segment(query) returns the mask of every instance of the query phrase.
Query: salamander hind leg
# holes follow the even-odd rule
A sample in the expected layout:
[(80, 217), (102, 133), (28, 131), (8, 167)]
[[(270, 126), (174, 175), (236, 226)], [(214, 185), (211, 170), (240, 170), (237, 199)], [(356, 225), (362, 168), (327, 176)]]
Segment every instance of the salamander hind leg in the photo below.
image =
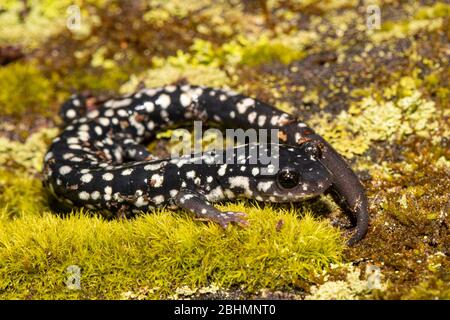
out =
[(248, 222), (245, 218), (247, 214), (240, 212), (233, 212), (229, 211), (223, 212), (217, 209), (206, 200), (203, 196), (198, 193), (191, 191), (187, 190), (183, 190), (178, 193), (175, 199), (175, 203), (177, 206), (195, 214), (197, 218), (202, 219), (209, 220), (218, 223), (222, 228), (227, 228), (230, 223), (236, 223), (242, 226), (247, 226)]

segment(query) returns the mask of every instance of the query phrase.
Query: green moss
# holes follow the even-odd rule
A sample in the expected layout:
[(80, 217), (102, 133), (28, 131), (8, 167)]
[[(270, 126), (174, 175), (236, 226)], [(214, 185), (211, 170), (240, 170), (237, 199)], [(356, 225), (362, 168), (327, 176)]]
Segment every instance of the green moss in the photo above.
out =
[(419, 8), (419, 9), (415, 15), (415, 19), (420, 19), (420, 20), (437, 18), (448, 17), (450, 16), (450, 5), (446, 3), (442, 2), (436, 2), (435, 4), (431, 6), (427, 6)]
[(45, 193), (39, 178), (43, 163), (43, 158), (50, 140), (56, 136), (57, 129), (46, 129), (32, 135), (23, 143), (12, 141), (0, 136), (0, 216), (3, 218), (19, 217), (25, 215), (39, 215), (40, 211), (46, 207), (45, 200)]
[[(307, 214), (300, 220), (293, 211), (278, 211), (267, 207), (263, 209), (241, 204), (234, 204), (225, 207), (230, 210), (247, 211), (251, 227), (246, 228), (232, 227), (225, 232), (216, 225), (197, 222), (185, 215), (163, 212), (143, 216), (131, 221), (105, 221), (99, 218), (78, 214), (62, 219), (50, 214), (39, 216), (28, 215), (16, 220), (3, 220), (0, 226), (0, 290), (2, 298), (68, 298), (72, 297), (107, 298), (122, 298), (122, 293), (145, 286), (156, 289), (148, 298), (163, 298), (173, 294), (175, 288), (185, 285), (191, 288), (205, 286), (212, 282), (223, 288), (238, 286), (245, 291), (253, 291), (259, 288), (284, 288), (298, 285), (301, 281), (308, 280), (313, 273), (319, 272), (330, 263), (340, 261), (343, 243), (339, 232), (324, 221), (319, 222)], [(81, 269), (81, 290), (72, 292), (65, 287), (64, 281), (68, 276), (66, 269), (70, 265), (78, 265)], [(276, 227), (280, 219), (285, 223), (279, 232)]]
[(312, 42), (315, 38), (314, 33), (303, 32), (293, 36), (286, 36), (271, 38), (264, 35), (255, 39), (241, 36), (221, 46), (214, 46), (211, 42), (200, 39), (195, 39), (188, 53), (178, 50), (176, 55), (164, 58), (158, 57), (153, 58), (153, 68), (140, 75), (133, 75), (128, 83), (121, 88), (122, 93), (134, 91), (139, 82), (143, 82), (147, 86), (153, 87), (176, 82), (182, 80), (186, 80), (193, 84), (213, 86), (225, 86), (240, 81), (235, 77), (230, 78), (229, 74), (235, 73), (236, 68), (243, 65), (254, 66), (277, 61), (287, 64), (304, 56), (303, 47)]
[(23, 216), (24, 215), (37, 215), (44, 206), (45, 204), (45, 199), (41, 181), (35, 177), (25, 173), (16, 171), (14, 172), (0, 169), (0, 215), (1, 219)]
[(246, 46), (242, 53), (241, 64), (252, 66), (259, 65), (265, 63), (278, 61), (282, 63), (287, 64), (295, 60), (299, 60), (305, 56), (305, 52), (300, 49), (293, 48), (294, 39), (291, 43), (287, 43), (282, 41), (272, 41), (268, 38), (263, 37), (254, 44)]
[(117, 67), (104, 69), (100, 68), (90, 69), (84, 69), (76, 70), (70, 74), (64, 75), (63, 79), (57, 77), (64, 85), (69, 90), (74, 90), (78, 92), (85, 90), (97, 91), (103, 91), (107, 90), (116, 91), (129, 79), (129, 74)]
[(51, 83), (40, 71), (34, 64), (14, 63), (0, 69), (0, 115), (19, 116), (31, 112), (38, 112), (45, 115), (48, 111), (48, 107), (51, 101), (54, 97), (51, 88)]

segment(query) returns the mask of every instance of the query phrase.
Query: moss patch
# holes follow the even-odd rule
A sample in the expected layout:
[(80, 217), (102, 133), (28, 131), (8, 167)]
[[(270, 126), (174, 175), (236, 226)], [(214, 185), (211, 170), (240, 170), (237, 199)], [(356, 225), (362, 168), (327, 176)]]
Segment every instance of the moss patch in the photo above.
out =
[[(3, 218), (1, 224), (0, 249), (1, 281), (0, 290), (2, 298), (121, 298), (123, 292), (146, 286), (155, 290), (148, 298), (166, 298), (174, 293), (176, 288), (184, 285), (194, 288), (214, 283), (222, 288), (238, 287), (245, 292), (252, 292), (261, 288), (279, 289), (299, 286), (310, 279), (310, 275), (321, 270), (330, 263), (340, 261), (343, 245), (340, 233), (325, 222), (319, 222), (307, 214), (301, 221), (293, 211), (278, 212), (268, 208), (263, 209), (236, 204), (225, 207), (230, 210), (242, 210), (248, 212), (251, 227), (244, 229), (233, 227), (225, 232), (215, 225), (196, 222), (187, 216), (162, 212), (140, 217), (132, 221), (105, 221), (99, 218), (78, 214), (62, 219), (48, 213), (37, 216), (29, 215), (13, 220)], [(70, 264), (81, 267), (81, 291), (71, 291), (63, 284), (69, 274), (65, 271)], [(275, 231), (279, 219), (285, 222), (281, 231)]]

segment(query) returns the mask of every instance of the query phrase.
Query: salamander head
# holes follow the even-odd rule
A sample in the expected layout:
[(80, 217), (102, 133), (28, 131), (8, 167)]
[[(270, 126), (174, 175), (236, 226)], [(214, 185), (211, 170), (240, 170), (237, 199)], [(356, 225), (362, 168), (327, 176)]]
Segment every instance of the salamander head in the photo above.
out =
[[(300, 147), (295, 147), (284, 145), (269, 144), (268, 147), (272, 148), (271, 153), (275, 152), (276, 155), (272, 163), (263, 165), (259, 163), (253, 165), (248, 159), (245, 167), (236, 165), (236, 169), (232, 170), (233, 165), (227, 167), (223, 186), (235, 193), (262, 201), (279, 202), (296, 202), (322, 194), (332, 185), (332, 176), (319, 160), (321, 156), (320, 149), (316, 148), (312, 143), (305, 143)], [(273, 148), (278, 148), (274, 152)]]

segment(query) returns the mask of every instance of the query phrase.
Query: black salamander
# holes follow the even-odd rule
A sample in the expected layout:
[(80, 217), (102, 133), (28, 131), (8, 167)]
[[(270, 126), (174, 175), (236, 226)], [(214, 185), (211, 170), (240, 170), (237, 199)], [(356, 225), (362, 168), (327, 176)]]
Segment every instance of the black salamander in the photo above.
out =
[[(220, 212), (211, 203), (244, 197), (268, 202), (295, 202), (330, 191), (349, 216), (357, 231), (347, 243), (353, 244), (363, 238), (367, 231), (368, 223), (367, 199), (364, 190), (357, 177), (339, 154), (321, 137), (305, 124), (288, 114), (258, 100), (230, 91), (197, 86), (183, 85), (141, 90), (133, 94), (107, 101), (93, 111), (87, 108), (86, 98), (80, 95), (74, 95), (62, 106), (60, 114), (65, 123), (65, 127), (61, 134), (55, 138), (44, 159), (44, 183), (56, 198), (68, 205), (115, 212), (119, 216), (127, 216), (133, 213), (150, 210), (163, 205), (188, 210), (200, 218), (214, 221), (225, 227), (231, 222), (247, 225), (244, 212)], [(228, 128), (278, 129), (278, 134), (281, 144), (249, 144), (238, 146), (232, 150), (218, 150), (173, 158), (155, 159), (147, 150), (144, 144), (153, 139), (159, 130), (194, 120), (219, 123)], [(255, 158), (262, 149), (276, 149), (277, 166), (263, 165)]]

